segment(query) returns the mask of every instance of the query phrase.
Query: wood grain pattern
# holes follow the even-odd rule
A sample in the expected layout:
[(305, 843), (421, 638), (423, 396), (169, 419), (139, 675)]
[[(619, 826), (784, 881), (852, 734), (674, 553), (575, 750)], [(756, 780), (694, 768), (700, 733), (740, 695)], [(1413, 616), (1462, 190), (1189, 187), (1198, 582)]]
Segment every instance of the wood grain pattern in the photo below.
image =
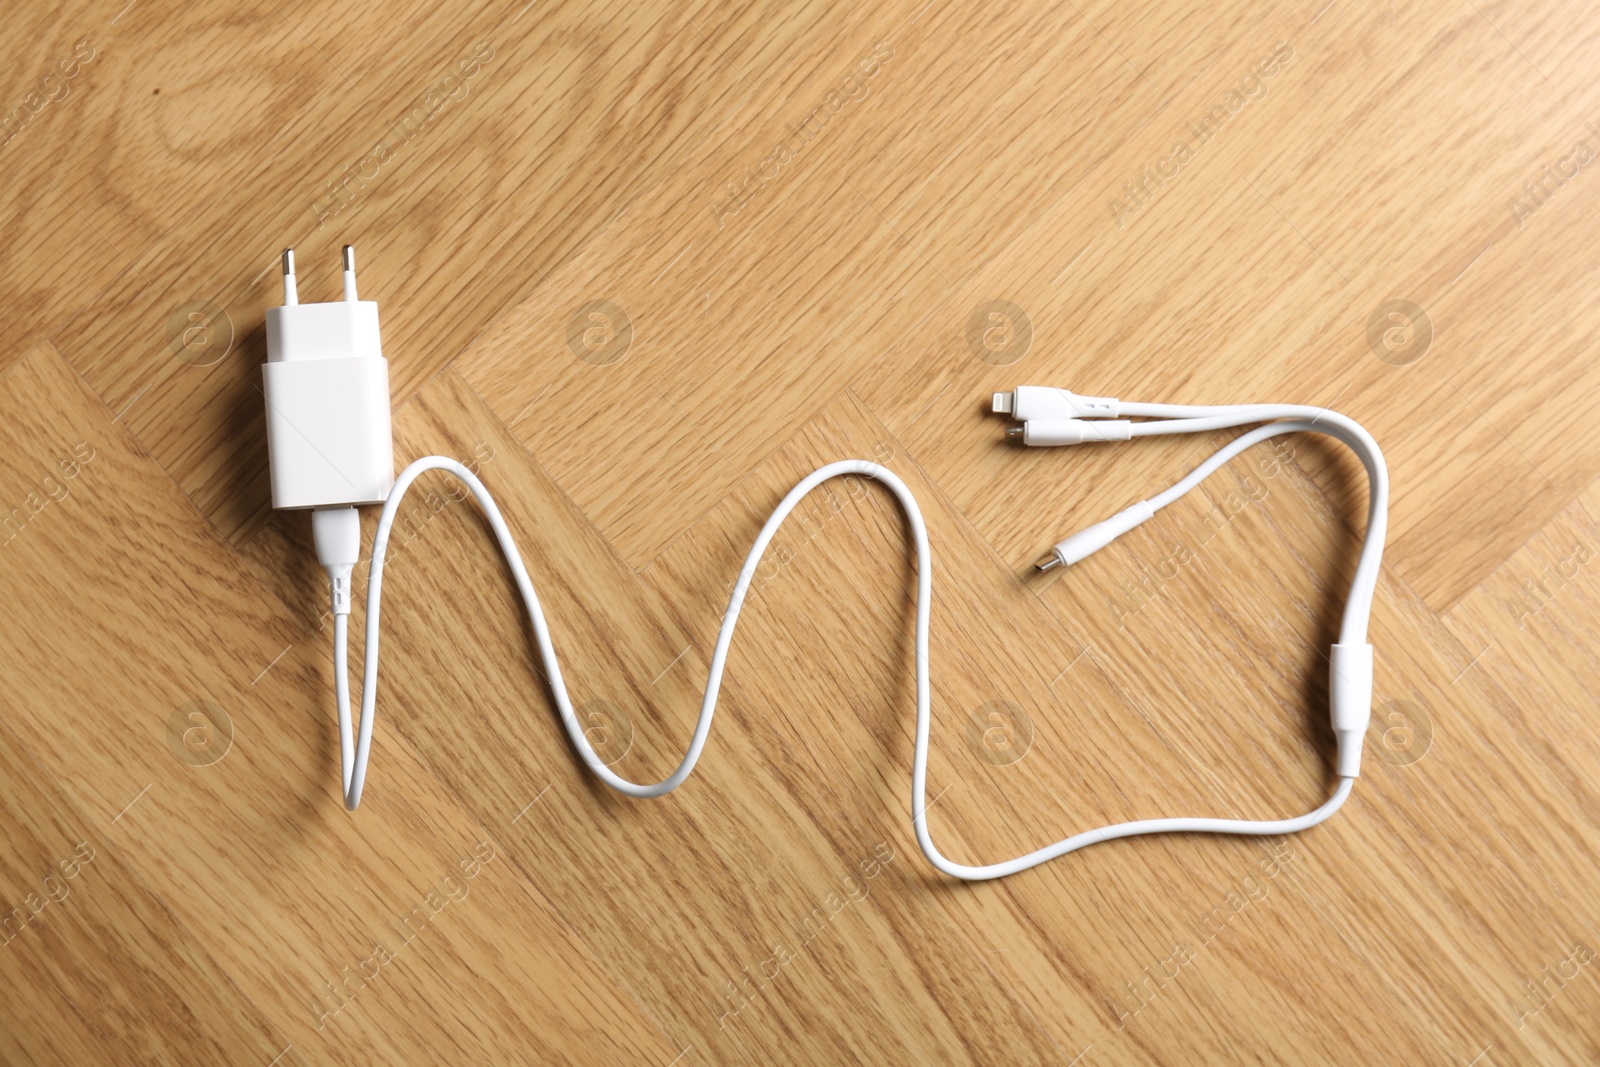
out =
[[(1313, 0), (978, 5), (951, 1), (595, 4), (589, 0), (321, 3), (76, 0), (9, 11), (0, 41), (0, 277), (0, 603), (0, 920), (0, 1062), (22, 1063), (1578, 1064), (1600, 1062), (1600, 464), (1594, 291), (1600, 272), (1600, 16), (1560, 2), (1365, 5)], [(1330, 785), (1324, 666), (1357, 550), (1365, 485), (1352, 458), (1317, 438), (1257, 447), (1190, 497), (1068, 574), (1032, 572), (1044, 546), (1178, 477), (1220, 441), (1157, 439), (1066, 452), (1009, 448), (985, 410), (988, 392), (1030, 381), (1159, 402), (1286, 401), (1337, 406), (1374, 430), (1394, 474), (1390, 540), (1371, 626), (1378, 670), (1366, 772), (1345, 811), (1316, 831), (1281, 840), (1143, 838), (1102, 845), (996, 884), (951, 884), (922, 861), (906, 813), (913, 739), (913, 555), (892, 497), (858, 479), (832, 483), (781, 531), (743, 612), (711, 741), (692, 780), (664, 801), (625, 801), (584, 773), (560, 731), (526, 625), (478, 510), (439, 474), (421, 481), (393, 542), (374, 770), (359, 814), (341, 809), (324, 593), (303, 516), (270, 512), (258, 382), (280, 248), (296, 246), (304, 300), (335, 294), (337, 246), (351, 242), (385, 323), (399, 460), (440, 452), (474, 464), (501, 502), (539, 589), (579, 712), (620, 774), (665, 775), (689, 738), (726, 597), (751, 539), (785, 490), (822, 462), (859, 455), (896, 470), (923, 502), (934, 550), (932, 826), (953, 859), (990, 862), (1105, 822), (1170, 813), (1272, 815), (1309, 808)], [(981, 337), (994, 301), (1018, 310), (998, 345)], [(1426, 313), (1387, 337), (1391, 301)]]

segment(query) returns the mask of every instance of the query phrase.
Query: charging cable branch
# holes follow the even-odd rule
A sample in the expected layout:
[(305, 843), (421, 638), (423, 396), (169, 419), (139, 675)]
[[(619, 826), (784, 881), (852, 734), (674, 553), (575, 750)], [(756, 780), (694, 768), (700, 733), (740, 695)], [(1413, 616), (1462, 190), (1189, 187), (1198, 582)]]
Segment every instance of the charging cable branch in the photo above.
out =
[[(934, 868), (961, 880), (986, 880), (1013, 874), (1098, 842), (1158, 832), (1281, 835), (1305, 830), (1329, 818), (1346, 801), (1360, 772), (1362, 745), (1371, 712), (1373, 660), (1367, 633), (1386, 531), (1389, 480), (1382, 453), (1366, 429), (1344, 415), (1317, 407), (1274, 404), (1208, 406), (1132, 403), (1037, 385), (993, 394), (992, 411), (1013, 421), (1006, 435), (1026, 447), (1079, 446), (1160, 434), (1201, 433), (1252, 425), (1171, 487), (1057, 542), (1037, 565), (1040, 571), (1075, 567), (1183, 496), (1241, 452), (1280, 433), (1321, 433), (1342, 442), (1357, 454), (1369, 475), (1369, 503), (1363, 544), (1330, 660), (1331, 722), (1336, 739), (1335, 786), (1326, 802), (1302, 816), (1271, 820), (1183, 817), (1129, 821), (1082, 832), (1010, 860), (980, 865), (958, 864), (939, 853), (927, 827), (927, 766), (931, 717), (929, 642), (932, 564), (927, 527), (914, 495), (901, 479), (878, 463), (853, 458), (826, 464), (805, 477), (781, 500), (754, 539), (733, 589), (715, 643), (699, 715), (683, 758), (669, 775), (653, 783), (636, 783), (613, 772), (593, 749), (573, 709), (550, 629), (511, 530), (482, 480), (460, 462), (440, 455), (417, 459), (394, 479), (388, 407), (387, 365), (379, 343), (376, 304), (357, 300), (353, 252), (345, 247), (343, 300), (320, 304), (298, 303), (291, 251), (284, 254), (284, 306), (268, 310), (268, 362), (264, 367), (274, 505), (310, 511), (317, 556), (328, 573), (334, 624), (335, 685), (345, 806), (353, 811), (361, 801), (371, 752), (378, 687), (382, 582), (389, 538), (403, 497), (421, 474), (437, 470), (457, 478), (476, 500), (507, 563), (532, 628), (550, 691), (570, 743), (589, 771), (615, 791), (635, 798), (661, 798), (689, 778), (707, 744), (734, 631), (763, 555), (784, 521), (811, 492), (831, 479), (852, 474), (876, 480), (898, 500), (916, 549), (915, 689), (916, 720), (911, 797), (912, 822), (920, 848)], [(351, 715), (347, 655), (352, 575), (362, 547), (358, 507), (381, 504), (369, 565), (360, 717)]]

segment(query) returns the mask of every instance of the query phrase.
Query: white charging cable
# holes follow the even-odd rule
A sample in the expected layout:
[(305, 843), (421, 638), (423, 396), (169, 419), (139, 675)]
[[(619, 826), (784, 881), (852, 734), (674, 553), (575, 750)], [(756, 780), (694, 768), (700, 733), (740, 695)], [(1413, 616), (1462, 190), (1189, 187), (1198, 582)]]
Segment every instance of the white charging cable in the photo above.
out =
[[(1332, 411), (1292, 405), (1246, 405), (1223, 407), (1121, 404), (1120, 413), (1166, 420), (1146, 423), (1088, 422), (1114, 414), (1120, 406), (1109, 398), (1078, 398), (1064, 391), (1025, 387), (1012, 394), (996, 394), (996, 409), (1023, 419), (1013, 435), (1039, 446), (1082, 432), (1086, 441), (1161, 433), (1200, 432), (1276, 419), (1233, 440), (1171, 489), (1059, 543), (1039, 568), (1074, 564), (1182, 496), (1235, 455), (1265, 438), (1288, 432), (1323, 432), (1349, 444), (1367, 467), (1371, 489), (1366, 536), (1332, 660), (1331, 682), (1334, 727), (1338, 744), (1338, 787), (1325, 803), (1307, 815), (1279, 820), (1164, 818), (1125, 822), (1080, 833), (1014, 859), (975, 867), (950, 861), (935, 848), (926, 823), (926, 769), (930, 731), (929, 618), (932, 567), (926, 525), (911, 490), (894, 474), (876, 463), (851, 459), (828, 464), (802, 479), (777, 506), (750, 548), (722, 621), (694, 734), (678, 768), (658, 783), (639, 784), (618, 776), (596, 755), (574, 713), (544, 614), (509, 527), (483, 483), (460, 462), (434, 455), (415, 461), (397, 478), (378, 522), (369, 570), (365, 659), (359, 729), (353, 738), (346, 663), (350, 529), (360, 535), (353, 508), (331, 509), (313, 513), (319, 556), (340, 558), (329, 566), (334, 591), (335, 663), (345, 802), (353, 810), (360, 802), (370, 753), (376, 700), (383, 568), (390, 530), (404, 495), (418, 476), (429, 470), (444, 470), (463, 482), (478, 502), (509, 565), (533, 627), (548, 681), (569, 739), (591, 771), (613, 789), (633, 797), (660, 797), (680, 785), (691, 773), (707, 741), (732, 637), (744, 599), (764, 552), (784, 520), (808, 493), (831, 478), (854, 473), (878, 480), (898, 498), (911, 529), (918, 558), (915, 651), (917, 713), (912, 782), (913, 823), (921, 849), (935, 868), (958, 879), (983, 880), (1012, 874), (1096, 842), (1143, 834), (1173, 832), (1279, 835), (1302, 831), (1327, 819), (1347, 798), (1359, 769), (1361, 743), (1370, 709), (1371, 655), (1365, 634), (1380, 562), (1386, 522), (1387, 472), (1377, 444), (1357, 423)], [(1110, 405), (1107, 411), (1058, 417), (1053, 409), (1081, 401)]]

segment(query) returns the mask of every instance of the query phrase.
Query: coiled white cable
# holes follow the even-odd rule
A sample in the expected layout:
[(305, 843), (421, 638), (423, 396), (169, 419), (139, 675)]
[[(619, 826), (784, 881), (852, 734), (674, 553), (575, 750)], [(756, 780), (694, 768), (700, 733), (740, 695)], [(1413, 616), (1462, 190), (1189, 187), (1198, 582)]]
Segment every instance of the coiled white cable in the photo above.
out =
[[(1335, 728), (1340, 740), (1340, 782), (1330, 798), (1313, 812), (1284, 820), (1162, 818), (1125, 822), (1079, 833), (1017, 858), (973, 867), (948, 860), (935, 847), (927, 827), (926, 774), (930, 727), (929, 620), (932, 569), (926, 525), (915, 498), (901, 479), (875, 462), (844, 460), (823, 466), (800, 481), (778, 504), (751, 546), (723, 616), (694, 733), (682, 761), (669, 776), (653, 784), (633, 783), (614, 773), (595, 753), (578, 721), (566, 689), (546, 619), (511, 532), (488, 490), (468, 468), (451, 458), (430, 455), (411, 463), (397, 479), (379, 518), (369, 568), (364, 676), (359, 730), (353, 738), (347, 674), (349, 564), (333, 565), (323, 543), (350, 537), (345, 509), (314, 513), (319, 552), (333, 577), (335, 668), (345, 805), (353, 811), (360, 802), (370, 753), (377, 692), (382, 581), (388, 537), (401, 501), (416, 477), (429, 470), (444, 470), (463, 482), (479, 504), (510, 567), (532, 625), (551, 690), (569, 739), (591, 771), (613, 789), (632, 797), (659, 797), (676, 788), (690, 775), (706, 744), (734, 630), (746, 593), (768, 545), (787, 516), (815, 487), (836, 476), (855, 474), (877, 479), (895, 495), (905, 514), (918, 552), (915, 657), (917, 708), (911, 797), (913, 824), (920, 848), (933, 866), (956, 879), (985, 880), (1013, 874), (1096, 842), (1143, 834), (1173, 832), (1278, 835), (1304, 830), (1329, 818), (1347, 799), (1359, 768), (1360, 736), (1370, 702), (1370, 647), (1363, 645), (1383, 544), (1387, 502), (1387, 473), (1376, 443), (1357, 423), (1333, 412), (1290, 405), (1249, 405), (1197, 408), (1168, 405), (1122, 405), (1121, 413), (1172, 421), (1120, 425), (1131, 433), (1202, 432), (1270, 419), (1280, 419), (1236, 438), (1166, 492), (1057, 545), (1054, 564), (1075, 562), (1183, 495), (1232, 457), (1262, 439), (1285, 432), (1312, 431), (1330, 434), (1354, 448), (1368, 470), (1371, 492), (1366, 538), (1346, 608), (1332, 679)], [(1357, 676), (1341, 682), (1340, 647), (1366, 649), (1365, 705), (1361, 705), (1362, 661), (1358, 654), (1344, 673)], [(1115, 414), (1116, 400), (1109, 409), (1082, 416), (1095, 419)], [(1074, 401), (1097, 400), (1051, 390)], [(1341, 698), (1347, 702), (1341, 729)]]

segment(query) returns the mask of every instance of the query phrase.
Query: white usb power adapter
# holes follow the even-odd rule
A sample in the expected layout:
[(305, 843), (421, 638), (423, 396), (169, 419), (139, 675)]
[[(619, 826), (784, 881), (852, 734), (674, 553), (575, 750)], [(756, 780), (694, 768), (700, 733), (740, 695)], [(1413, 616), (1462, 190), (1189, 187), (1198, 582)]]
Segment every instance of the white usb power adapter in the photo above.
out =
[(273, 507), (280, 509), (310, 509), (378, 504), (386, 501), (394, 480), (388, 363), (382, 355), (377, 302), (357, 300), (352, 247), (343, 249), (343, 300), (300, 305), (297, 296), (292, 249), (283, 253), (284, 305), (266, 310), (267, 353), (263, 374)]

